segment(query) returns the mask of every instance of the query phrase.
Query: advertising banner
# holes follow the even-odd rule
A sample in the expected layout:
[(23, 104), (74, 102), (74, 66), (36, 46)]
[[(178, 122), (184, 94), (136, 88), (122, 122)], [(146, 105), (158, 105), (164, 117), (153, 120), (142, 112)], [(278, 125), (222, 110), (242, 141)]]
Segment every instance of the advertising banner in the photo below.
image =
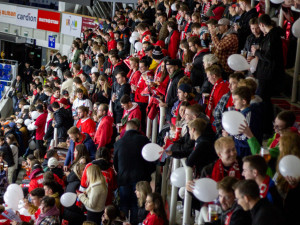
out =
[(82, 17), (73, 15), (71, 14), (67, 14), (63, 13), (62, 16), (62, 17), (61, 33), (72, 36), (79, 37), (80, 37), (81, 31), (82, 21)]
[(96, 20), (92, 18), (82, 17), (82, 27), (81, 32), (83, 32), (87, 29), (93, 29), (97, 27), (98, 25), (98, 23), (94, 21)]
[(32, 28), (36, 29), (37, 27), (38, 14), (38, 10), (36, 9), (21, 7), (17, 7), (16, 21), (16, 25), (20, 25), (20, 26)]
[(48, 31), (57, 32), (57, 34), (60, 30), (60, 13), (56, 12), (42, 10), (38, 10), (38, 16), (37, 29), (45, 30)]
[(0, 4), (0, 21), (4, 23), (15, 24), (16, 24), (16, 20), (17, 8), (16, 6), (10, 5)]

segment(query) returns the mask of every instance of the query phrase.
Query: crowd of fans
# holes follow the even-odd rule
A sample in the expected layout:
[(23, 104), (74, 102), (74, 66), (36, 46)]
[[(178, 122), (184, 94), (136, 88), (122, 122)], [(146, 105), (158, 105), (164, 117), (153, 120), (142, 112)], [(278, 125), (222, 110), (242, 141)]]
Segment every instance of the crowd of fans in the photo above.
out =
[[(287, 0), (283, 3), (285, 26), (281, 29), (264, 11), (264, 1), (260, 1), (256, 8), (251, 7), (251, 1), (209, 0), (186, 1), (160, 0), (156, 2), (139, 0), (136, 10), (129, 7), (116, 11), (113, 19), (107, 19), (96, 28), (84, 31), (84, 38), (74, 40), (69, 57), (51, 50), (49, 68), (34, 69), (26, 62), (24, 71), (19, 73), (12, 85), (14, 89), (10, 96), (13, 100), (14, 114), (7, 118), (1, 118), (0, 144), (1, 194), (5, 192), (7, 184), (20, 182), (25, 195), (25, 207), (32, 216), (20, 224), (53, 225), (122, 224), (169, 225), (164, 203), (154, 183), (159, 184), (159, 179), (154, 181), (155, 165), (163, 165), (165, 158), (187, 158), (186, 164), (194, 169), (194, 179), (208, 177), (218, 182), (219, 197), (218, 202), (222, 210), (219, 219), (209, 224), (241, 225), (252, 224), (296, 224), (300, 198), (299, 178), (282, 176), (278, 168), (279, 159), (287, 155), (300, 156), (300, 141), (295, 114), (291, 111), (283, 111), (275, 115), (271, 98), (282, 91), (286, 68), (294, 64), (295, 37), (290, 31), (291, 24), (299, 17), (299, 13), (290, 9), (299, 2)], [(142, 148), (151, 141), (145, 136), (147, 119), (154, 120), (165, 107), (167, 121), (158, 136), (158, 144), (165, 149), (164, 156), (156, 162), (148, 162), (141, 156)], [(233, 110), (240, 111), (245, 117), (245, 123), (241, 125), (239, 135), (231, 135), (222, 128), (222, 113)], [(241, 54), (250, 62), (255, 57), (258, 61), (256, 71), (233, 71), (226, 62), (231, 54)], [(207, 224), (207, 205), (193, 197), (192, 207), (198, 224)], [(59, 196), (67, 192), (77, 193), (77, 200), (71, 207), (62, 207)], [(271, 4), (271, 17), (277, 17), (280, 5)], [(186, 183), (186, 190), (193, 192), (194, 180)], [(131, 48), (137, 43), (142, 43), (142, 49), (138, 51)], [(58, 150), (66, 149), (66, 156), (59, 155)], [(133, 32), (138, 33), (135, 39), (130, 39)], [(267, 149), (268, 153), (261, 155), (261, 149)], [(21, 175), (25, 168), (27, 174)]]

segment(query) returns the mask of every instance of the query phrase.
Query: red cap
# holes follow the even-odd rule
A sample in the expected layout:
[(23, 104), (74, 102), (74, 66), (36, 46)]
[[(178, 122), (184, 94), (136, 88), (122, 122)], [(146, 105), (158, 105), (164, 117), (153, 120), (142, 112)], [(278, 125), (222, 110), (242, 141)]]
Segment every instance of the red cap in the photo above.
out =
[(61, 98), (59, 102), (60, 104), (69, 105), (68, 100), (65, 98)]
[(156, 46), (160, 46), (162, 48), (166, 47), (165, 46), (165, 45), (164, 41), (160, 40), (158, 41), (153, 45)]

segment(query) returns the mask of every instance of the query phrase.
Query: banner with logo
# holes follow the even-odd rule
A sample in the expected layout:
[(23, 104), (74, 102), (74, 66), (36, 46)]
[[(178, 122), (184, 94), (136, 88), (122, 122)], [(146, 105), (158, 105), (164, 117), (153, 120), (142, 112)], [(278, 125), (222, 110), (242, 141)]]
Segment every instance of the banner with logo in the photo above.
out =
[(97, 27), (98, 26), (98, 22), (96, 22), (96, 18), (92, 19), (94, 18), (82, 17), (82, 27), (81, 32), (83, 32), (87, 29), (93, 29)]
[(60, 30), (60, 13), (56, 12), (42, 10), (38, 10), (38, 16), (37, 29), (40, 29), (48, 31), (57, 32), (57, 34)]
[(10, 5), (0, 4), (0, 21), (4, 23), (16, 24), (16, 20), (17, 8), (16, 6)]
[(82, 24), (82, 17), (73, 15), (71, 14), (67, 14), (63, 13), (61, 22), (62, 24), (61, 29), (61, 33), (72, 36), (79, 37), (80, 37)]
[(27, 27), (36, 29), (37, 25), (38, 15), (38, 11), (37, 9), (21, 7), (17, 7), (16, 24), (25, 27)]

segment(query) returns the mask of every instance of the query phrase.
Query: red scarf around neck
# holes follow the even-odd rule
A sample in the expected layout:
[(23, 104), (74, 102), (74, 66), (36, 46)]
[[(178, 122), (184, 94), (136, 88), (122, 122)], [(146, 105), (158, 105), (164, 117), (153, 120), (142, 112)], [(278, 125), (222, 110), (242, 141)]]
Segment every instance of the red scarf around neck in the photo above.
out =
[[(215, 164), (212, 173), (211, 178), (217, 182), (221, 181), (226, 175), (224, 174), (225, 170), (223, 165), (221, 159), (218, 159)], [(237, 160), (230, 168), (228, 172), (227, 176), (236, 177), (234, 178), (240, 179), (241, 177), (241, 175), (239, 167)]]

